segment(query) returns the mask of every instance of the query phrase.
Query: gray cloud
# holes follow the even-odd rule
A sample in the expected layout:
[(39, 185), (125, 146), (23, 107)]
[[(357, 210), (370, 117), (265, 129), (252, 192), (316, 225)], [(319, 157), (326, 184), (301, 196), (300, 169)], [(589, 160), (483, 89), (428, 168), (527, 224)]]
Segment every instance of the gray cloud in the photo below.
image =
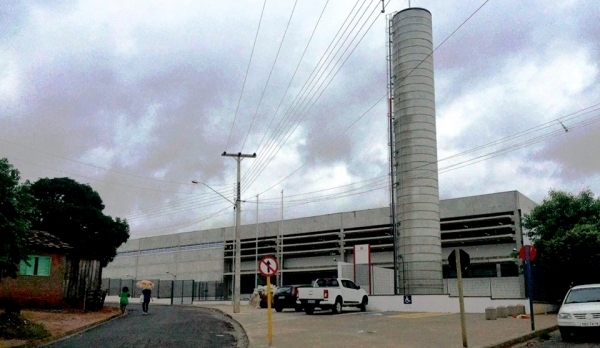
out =
[[(191, 179), (203, 180), (228, 197), (232, 197), (236, 161), (219, 155), (223, 152), (258, 152), (258, 158), (243, 162), (245, 199), (261, 193), (261, 220), (279, 219), (278, 201), (281, 189), (290, 200), (284, 211), (287, 218), (388, 205), (387, 190), (294, 206), (292, 196), (385, 176), (388, 172), (387, 107), (384, 99), (344, 134), (340, 134), (386, 93), (385, 23), (382, 16), (307, 114), (287, 142), (272, 147), (273, 159), (266, 146), (285, 117), (299, 115), (289, 112), (304, 83), (354, 4), (346, 1), (331, 1), (287, 94), (283, 96), (325, 1), (308, 4), (299, 2), (260, 107), (259, 103), (292, 7), (292, 1), (268, 2), (248, 76), (246, 71), (263, 1), (247, 1), (241, 11), (239, 2), (132, 3), (73, 1), (49, 2), (8, 2), (0, 10), (0, 121), (8, 126), (0, 128), (0, 157), (6, 157), (20, 169), (24, 179), (68, 176), (89, 184), (101, 194), (110, 215), (129, 218), (135, 237), (232, 224), (230, 203), (204, 187), (190, 184)], [(518, 1), (490, 2), (435, 53), (439, 159), (519, 133), (597, 102), (599, 61), (598, 3), (586, 1), (522, 3)], [(517, 189), (539, 200), (549, 188), (576, 190), (595, 181), (597, 164), (590, 151), (598, 147), (592, 126), (476, 164), (440, 174), (440, 195), (450, 197)], [(421, 0), (416, 2), (433, 13), (435, 45), (440, 43), (482, 3), (478, 1), (449, 2)], [(524, 137), (439, 163), (440, 168), (531, 139)], [(252, 203), (245, 203), (243, 221), (255, 221)], [(404, 8), (406, 1), (392, 0), (388, 12)], [(305, 195), (316, 201), (324, 192)], [(244, 77), (247, 85), (240, 99)]]

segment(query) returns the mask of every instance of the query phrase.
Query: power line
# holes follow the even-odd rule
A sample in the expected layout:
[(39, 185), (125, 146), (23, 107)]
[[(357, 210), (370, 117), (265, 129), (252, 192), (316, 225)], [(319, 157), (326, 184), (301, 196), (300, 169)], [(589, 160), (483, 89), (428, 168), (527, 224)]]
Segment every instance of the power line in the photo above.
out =
[(593, 105), (572, 113), (566, 115), (556, 119), (552, 120), (531, 128), (522, 131), (486, 144), (481, 145), (464, 152), (453, 155), (445, 158), (444, 160), (446, 160), (483, 149), (509, 140), (547, 128), (552, 127), (555, 122), (566, 122), (571, 120), (585, 115), (595, 111), (599, 110), (600, 103), (598, 103)]
[[(325, 87), (321, 89), (321, 88), (329, 76), (334, 70), (330, 70), (328, 74), (323, 78), (321, 83), (311, 98), (314, 100), (311, 105), (310, 98), (306, 104), (307, 99), (304, 97), (304, 106), (302, 110), (298, 112), (296, 118), (293, 122), (295, 122), (295, 126), (290, 125), (291, 128), (280, 142), (277, 149), (272, 148), (271, 155), (268, 155), (267, 163), (250, 177), (247, 172), (247, 183), (246, 188), (250, 187), (274, 157), (293, 133), (300, 123), (320, 98), (352, 54), (354, 51), (362, 41), (374, 23), (378, 16), (378, 14), (374, 20), (361, 37), (342, 63), (337, 69), (333, 75), (325, 85)], [(358, 36), (355, 36), (346, 48), (338, 61), (339, 62)], [(377, 3), (371, 14), (376, 11), (379, 12)], [(367, 22), (364, 22), (359, 31), (365, 26)], [(316, 85), (315, 85), (309, 90), (312, 91)], [(316, 98), (313, 97), (317, 94)], [(303, 112), (305, 116), (302, 116)], [(337, 63), (336, 61), (334, 68)], [(319, 94), (319, 89), (321, 90)]]
[(46, 169), (76, 177), (83, 178), (107, 184), (142, 190), (145, 192), (159, 192), (181, 194), (193, 194), (191, 193), (176, 191), (170, 191), (150, 188), (138, 186), (127, 184), (123, 184), (116, 182), (99, 179), (93, 177), (71, 172), (58, 169), (41, 165), (37, 163), (17, 157), (11, 156), (11, 160), (17, 160), (28, 164), (34, 166)]
[[(339, 193), (335, 193), (310, 199), (296, 200), (288, 200), (284, 206), (291, 207), (325, 201), (326, 200), (339, 199), (389, 188), (386, 177), (377, 177), (379, 178), (369, 179), (364, 181), (376, 180), (379, 179), (381, 183), (374, 182), (359, 188), (353, 188), (347, 191)], [(526, 147), (566, 133), (561, 129), (549, 133), (532, 139), (528, 139), (520, 143), (516, 144), (510, 146), (464, 162), (459, 163), (461, 166), (455, 165), (440, 169), (439, 173), (441, 174), (467, 166), (486, 160)], [(589, 119), (570, 125), (568, 129), (575, 129), (584, 127), (600, 120), (600, 114)], [(427, 174), (407, 179), (407, 181), (428, 177), (434, 174)], [(275, 207), (262, 210), (274, 210), (279, 208)], [(370, 189), (366, 190), (363, 189), (370, 187)], [(350, 186), (351, 184), (342, 186)]]
[(293, 175), (313, 160), (322, 152), (325, 150), (332, 144), (347, 131), (351, 128), (360, 120), (372, 110), (375, 106), (381, 102), (381, 100), (385, 99), (387, 95), (385, 95), (376, 102), (365, 112), (360, 116), (351, 124), (327, 144), (320, 150), (309, 160), (304, 163), (296, 169), (291, 173), (276, 183), (258, 194), (261, 195), (268, 191), (272, 189)]
[(244, 176), (243, 180), (253, 175), (257, 168), (261, 168), (263, 164), (269, 157), (269, 152), (279, 136), (283, 131), (286, 123), (289, 119), (290, 111), (298, 101), (305, 93), (307, 87), (314, 77), (316, 72), (324, 58), (329, 56), (328, 53), (336, 39), (344, 27), (354, 10), (358, 4), (358, 1), (353, 7), (340, 27), (334, 37), (306, 80), (304, 84), (292, 102), (290, 107), (274, 130), (273, 136), (269, 139), (264, 147), (264, 149), (261, 147), (274, 119), (278, 113), (288, 91), (297, 73), (299, 67), (303, 59), (316, 30), (326, 6), (323, 9), (317, 23), (314, 28), (308, 43), (307, 44), (300, 60), (297, 65), (294, 73), (284, 93), (267, 129), (264, 133), (263, 138), (259, 144), (257, 152), (261, 152), (261, 156), (251, 166)]
[[(486, 0), (466, 19), (453, 31), (428, 55), (411, 70), (407, 75), (402, 78), (405, 79), (409, 76), (426, 60), (438, 49), (447, 41), (461, 28), (478, 12), (490, 1)], [(266, 168), (266, 165), (265, 165), (259, 173), (255, 175), (252, 179), (249, 179), (250, 183), (246, 185), (246, 188), (250, 187), (253, 181), (256, 180), (257, 176)], [(277, 185), (282, 182), (281, 181), (274, 185), (269, 189), (271, 189)], [(271, 156), (269, 161), (267, 164), (271, 162), (270, 161), (273, 157), (275, 155)], [(284, 180), (290, 177), (288, 175)], [(296, 172), (297, 172), (297, 170), (292, 173), (292, 174)], [(291, 132), (287, 133), (291, 135)], [(302, 165), (303, 167), (306, 163)], [(289, 138), (289, 136), (285, 139)], [(282, 144), (279, 148), (281, 148)], [(373, 24), (372, 22), (371, 27)], [(261, 192), (264, 193), (265, 191)], [(282, 142), (285, 143), (285, 142), (286, 141)], [(326, 145), (329, 146), (329, 145), (330, 144)], [(361, 40), (362, 42), (362, 37)], [(387, 91), (386, 94), (387, 96)]]
[(156, 228), (139, 230), (135, 230), (132, 232), (142, 232), (159, 230), (163, 230), (171, 227), (184, 226), (189, 226), (197, 224), (199, 222), (201, 222), (213, 217), (218, 216), (218, 214), (222, 214), (225, 210), (230, 209), (230, 207), (228, 207), (213, 213), (212, 213), (194, 221), (194, 222), (190, 223), (188, 222), (172, 225)]
[(243, 149), (250, 133), (254, 124), (256, 117), (262, 103), (263, 99), (271, 78), (272, 74), (276, 64), (287, 33), (297, 4), (297, 0), (296, 0), (293, 7), (280, 43), (278, 50), (276, 54), (275, 59), (271, 67), (267, 80), (264, 87), (257, 107), (252, 118), (251, 124), (244, 140), (241, 147), (243, 151)]
[[(433, 173), (428, 172), (423, 175), (415, 176), (404, 180), (404, 183), (423, 178), (430, 177), (437, 174), (441, 174), (464, 167), (486, 160), (526, 147), (566, 133), (561, 129), (532, 139), (528, 139), (520, 143), (511, 145), (509, 147), (495, 151), (479, 157), (465, 161), (455, 165), (440, 169), (438, 173)], [(385, 177), (379, 177), (381, 183), (374, 182), (359, 188), (353, 188), (341, 193), (335, 193), (311, 199), (297, 200), (288, 201), (292, 204), (286, 206), (293, 206), (321, 202), (327, 200), (344, 198), (350, 196), (367, 193), (382, 189), (389, 188), (389, 185)], [(600, 120), (600, 114), (589, 119), (570, 125), (570, 129), (575, 129), (584, 127)], [(370, 189), (361, 191), (360, 190), (365, 188), (371, 187)], [(371, 180), (376, 180), (379, 178), (375, 178)], [(426, 164), (431, 165), (432, 163)]]
[[(172, 181), (139, 175), (107, 168), (89, 163), (67, 157), (51, 153), (47, 151), (32, 147), (22, 144), (4, 139), (0, 138), (0, 141), (23, 148), (61, 159), (74, 163), (83, 165), (94, 168), (103, 170), (109, 172), (111, 172), (142, 179), (168, 183), (178, 184), (182, 185), (187, 183)], [(57, 171), (61, 170), (40, 166), (41, 167)], [(70, 174), (72, 173), (65, 171), (60, 171)], [(74, 175), (85, 176), (73, 173)], [(94, 180), (102, 181), (98, 179)]]
[(258, 26), (254, 40), (249, 61), (244, 78), (241, 92), (239, 97), (230, 132), (227, 141), (225, 148), (228, 148), (231, 137), (235, 124), (237, 116), (243, 95), (245, 88), (247, 79), (251, 64), (257, 40), (259, 34), (263, 16), (266, 5), (266, 0), (264, 0), (262, 8)]
[(321, 21), (321, 19), (330, 0), (326, 1), (326, 2), (314, 27), (307, 43), (292, 75), (284, 93), (271, 119), (266, 131), (264, 133), (263, 137), (260, 142), (258, 146), (259, 150), (261, 146), (275, 117), (284, 101), (286, 96), (297, 73), (305, 55), (308, 48), (313, 38), (317, 28)]

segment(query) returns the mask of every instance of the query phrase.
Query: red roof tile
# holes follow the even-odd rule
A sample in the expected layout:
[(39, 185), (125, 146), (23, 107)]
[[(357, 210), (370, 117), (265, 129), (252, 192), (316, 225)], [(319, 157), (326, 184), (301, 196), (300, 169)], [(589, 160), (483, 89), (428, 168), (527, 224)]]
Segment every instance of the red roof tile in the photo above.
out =
[(41, 247), (55, 249), (73, 249), (70, 245), (62, 241), (56, 236), (44, 231), (32, 230), (28, 241), (31, 246)]

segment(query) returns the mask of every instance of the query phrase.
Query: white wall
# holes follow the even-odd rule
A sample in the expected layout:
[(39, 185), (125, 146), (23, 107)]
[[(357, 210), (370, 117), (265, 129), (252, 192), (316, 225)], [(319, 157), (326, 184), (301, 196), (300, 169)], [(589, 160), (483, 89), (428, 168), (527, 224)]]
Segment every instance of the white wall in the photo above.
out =
[[(523, 278), (521, 277), (496, 277), (492, 278), (463, 278), (463, 292), (464, 296), (483, 297), (491, 297), (494, 299), (521, 299), (525, 298), (522, 288)], [(458, 296), (458, 292), (457, 279), (444, 279), (444, 290), (451, 296)]]
[[(397, 296), (369, 296), (368, 311), (388, 311), (411, 312), (429, 312), (460, 313), (459, 300), (457, 297), (451, 297), (447, 295), (412, 295), (412, 304), (404, 304), (404, 298), (401, 294)], [(529, 302), (525, 299), (503, 300), (493, 300), (488, 297), (464, 297), (465, 308), (465, 312), (470, 313), (485, 313), (485, 308), (512, 305), (524, 305), (529, 314)]]

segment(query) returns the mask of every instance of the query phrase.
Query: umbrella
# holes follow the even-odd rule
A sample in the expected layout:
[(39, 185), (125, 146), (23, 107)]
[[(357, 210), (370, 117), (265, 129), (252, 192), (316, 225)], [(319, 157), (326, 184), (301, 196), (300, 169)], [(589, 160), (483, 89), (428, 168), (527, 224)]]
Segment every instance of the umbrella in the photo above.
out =
[(137, 288), (138, 287), (144, 289), (151, 289), (154, 287), (154, 283), (152, 281), (146, 280), (141, 280), (136, 283)]

